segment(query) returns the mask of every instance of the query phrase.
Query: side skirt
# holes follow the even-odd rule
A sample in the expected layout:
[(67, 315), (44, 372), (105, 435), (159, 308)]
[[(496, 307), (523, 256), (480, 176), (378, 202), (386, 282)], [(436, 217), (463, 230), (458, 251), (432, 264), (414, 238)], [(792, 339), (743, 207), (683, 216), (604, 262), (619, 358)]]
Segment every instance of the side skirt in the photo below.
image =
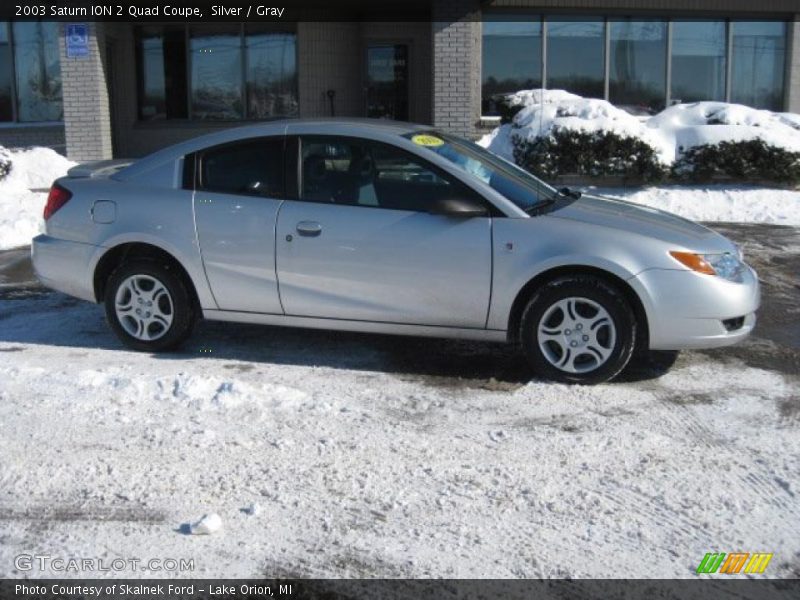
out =
[(506, 330), (493, 330), (416, 325), (335, 319), (291, 316), (283, 315), (203, 309), (203, 318), (210, 320), (267, 325), (345, 331), (456, 339), (503, 343), (507, 342)]

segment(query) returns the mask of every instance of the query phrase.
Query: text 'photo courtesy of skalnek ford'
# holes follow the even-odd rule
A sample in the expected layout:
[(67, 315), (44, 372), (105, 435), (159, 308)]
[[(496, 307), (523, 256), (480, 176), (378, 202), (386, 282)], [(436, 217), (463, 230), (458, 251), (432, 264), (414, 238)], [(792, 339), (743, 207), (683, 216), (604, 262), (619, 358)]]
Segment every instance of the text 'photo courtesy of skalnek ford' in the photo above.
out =
[(792, 0), (751, 3), (585, 0), (347, 0), (335, 4), (301, 0), (275, 7), (241, 0), (173, 2), (18, 1), (0, 9), (0, 599), (153, 600), (221, 598), (374, 599), (510, 598), (786, 599), (800, 595), (800, 9)]

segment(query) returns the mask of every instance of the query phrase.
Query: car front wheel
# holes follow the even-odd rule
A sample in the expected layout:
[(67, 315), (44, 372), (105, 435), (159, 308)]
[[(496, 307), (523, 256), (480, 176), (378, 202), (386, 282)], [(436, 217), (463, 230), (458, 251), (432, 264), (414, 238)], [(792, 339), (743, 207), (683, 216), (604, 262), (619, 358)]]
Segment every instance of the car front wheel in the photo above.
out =
[(533, 294), (522, 315), (520, 337), (524, 352), (535, 372), (549, 379), (568, 383), (593, 384), (607, 381), (615, 377), (625, 368), (633, 352), (636, 335), (636, 320), (633, 312), (624, 296), (617, 288), (603, 280), (592, 276), (577, 275), (561, 277), (544, 285)]
[(106, 288), (105, 299), (106, 316), (114, 332), (125, 345), (135, 350), (156, 352), (174, 349), (190, 335), (195, 319), (189, 294), (183, 280), (168, 267), (155, 262), (142, 260), (124, 263), (112, 273)]

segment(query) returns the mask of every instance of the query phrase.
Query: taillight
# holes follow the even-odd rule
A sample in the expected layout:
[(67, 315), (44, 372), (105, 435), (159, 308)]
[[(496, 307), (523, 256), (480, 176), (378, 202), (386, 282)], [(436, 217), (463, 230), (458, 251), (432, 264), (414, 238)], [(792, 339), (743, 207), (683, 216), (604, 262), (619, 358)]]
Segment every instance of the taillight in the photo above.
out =
[(72, 196), (71, 192), (57, 184), (52, 184), (44, 210), (44, 219), (47, 220), (65, 204)]

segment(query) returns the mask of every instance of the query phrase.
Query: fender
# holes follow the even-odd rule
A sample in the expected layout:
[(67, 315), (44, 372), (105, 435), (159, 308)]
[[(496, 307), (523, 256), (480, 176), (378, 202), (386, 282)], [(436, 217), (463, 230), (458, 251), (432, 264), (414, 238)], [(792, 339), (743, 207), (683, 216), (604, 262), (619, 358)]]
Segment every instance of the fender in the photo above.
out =
[(186, 271), (191, 279), (197, 294), (201, 307), (205, 309), (217, 309), (218, 307), (209, 287), (203, 270), (200, 254), (196, 244), (192, 244), (195, 255), (190, 257), (176, 246), (167, 242), (163, 239), (143, 232), (126, 232), (111, 237), (103, 241), (102, 245), (97, 246), (90, 260), (90, 274), (94, 274), (101, 259), (111, 250), (121, 245), (129, 243), (142, 243), (156, 247), (172, 256)]

